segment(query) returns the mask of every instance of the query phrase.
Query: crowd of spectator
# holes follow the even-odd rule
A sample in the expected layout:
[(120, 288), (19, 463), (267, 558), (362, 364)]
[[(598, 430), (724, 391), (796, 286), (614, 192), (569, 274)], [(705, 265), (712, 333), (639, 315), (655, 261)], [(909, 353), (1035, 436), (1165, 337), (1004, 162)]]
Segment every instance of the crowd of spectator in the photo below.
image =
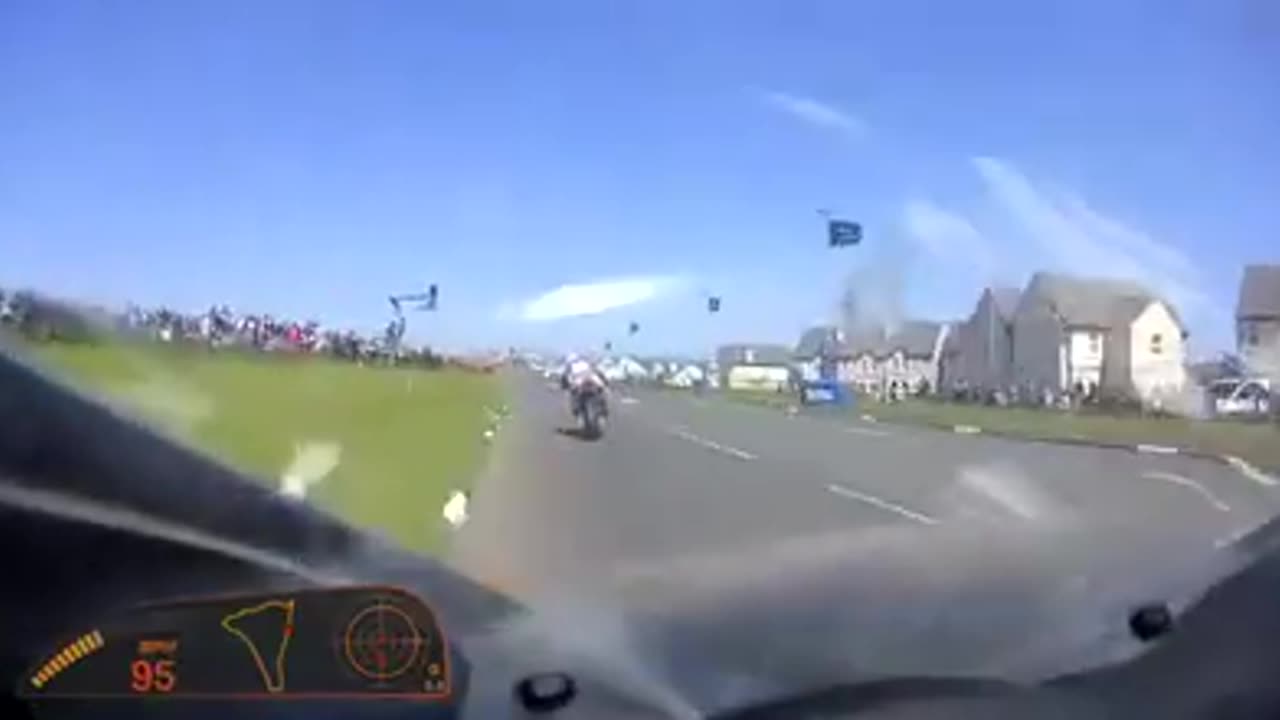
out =
[(7, 292), (0, 288), (0, 323), (17, 330), (30, 339), (93, 342), (108, 333), (165, 343), (183, 343), (203, 346), (211, 350), (234, 349), (269, 352), (324, 354), (355, 361), (383, 361), (439, 365), (439, 358), (427, 348), (413, 347), (403, 342), (404, 324), (402, 317), (392, 320), (381, 333), (363, 334), (354, 330), (328, 327), (315, 320), (300, 320), (275, 316), (271, 314), (237, 312), (227, 305), (216, 305), (202, 312), (186, 313), (163, 307), (144, 307), (131, 304), (122, 311), (96, 307), (70, 306), (27, 291)]

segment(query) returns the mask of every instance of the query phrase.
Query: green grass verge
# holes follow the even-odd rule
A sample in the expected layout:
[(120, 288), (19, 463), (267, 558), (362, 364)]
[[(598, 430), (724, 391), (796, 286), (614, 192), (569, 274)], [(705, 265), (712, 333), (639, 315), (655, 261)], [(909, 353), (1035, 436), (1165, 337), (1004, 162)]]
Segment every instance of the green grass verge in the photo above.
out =
[(379, 531), (409, 549), (429, 553), (440, 552), (447, 536), (439, 513), (450, 489), (468, 487), (484, 457), (482, 433), (488, 423), (487, 408), (501, 404), (497, 377), (450, 370), (433, 371), (360, 366), (319, 358), (269, 357), (150, 346), (49, 344), (31, 348), (36, 358), (72, 383), (124, 405), (147, 420), (274, 485), (293, 456), (296, 443), (331, 442), (341, 446), (340, 464), (319, 485), (310, 487), (308, 499), (357, 525)]
[[(853, 413), (872, 415), (881, 421), (934, 426), (972, 425), (989, 432), (1033, 439), (1165, 445), (1206, 453), (1235, 456), (1269, 469), (1280, 469), (1280, 427), (1273, 423), (1105, 415), (1086, 411), (1070, 412), (1024, 408), (1005, 408), (916, 400), (885, 404), (859, 397)], [(727, 392), (724, 397), (739, 402), (782, 408), (797, 403), (792, 395), (769, 393)]]

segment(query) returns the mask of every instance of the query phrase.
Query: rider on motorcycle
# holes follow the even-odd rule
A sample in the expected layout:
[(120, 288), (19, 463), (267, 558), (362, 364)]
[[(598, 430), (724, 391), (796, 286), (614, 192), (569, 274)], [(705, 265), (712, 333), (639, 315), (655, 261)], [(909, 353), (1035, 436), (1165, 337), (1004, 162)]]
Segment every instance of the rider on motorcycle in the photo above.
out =
[(571, 412), (574, 416), (578, 416), (579, 402), (583, 390), (594, 388), (604, 392), (608, 387), (607, 381), (591, 362), (584, 358), (571, 354), (567, 359), (566, 365), (561, 380), (561, 387), (569, 391)]

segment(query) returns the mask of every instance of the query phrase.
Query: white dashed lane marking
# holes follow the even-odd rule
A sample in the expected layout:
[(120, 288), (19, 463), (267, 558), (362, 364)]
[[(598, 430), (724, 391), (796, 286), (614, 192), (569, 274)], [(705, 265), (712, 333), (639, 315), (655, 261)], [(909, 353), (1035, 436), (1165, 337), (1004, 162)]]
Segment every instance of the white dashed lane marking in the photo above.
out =
[(889, 501), (836, 484), (830, 484), (826, 487), (830, 492), (845, 498), (865, 503), (896, 514), (922, 524), (933, 525), (938, 523), (937, 519), (925, 514), (910, 509)]
[(855, 434), (870, 437), (887, 437), (890, 433), (884, 430), (869, 428), (854, 426), (845, 426), (844, 431), (851, 434)]
[(747, 461), (756, 460), (757, 456), (744, 450), (719, 443), (715, 441), (698, 436), (682, 428), (673, 428), (668, 431), (675, 436), (705, 448), (740, 460)]

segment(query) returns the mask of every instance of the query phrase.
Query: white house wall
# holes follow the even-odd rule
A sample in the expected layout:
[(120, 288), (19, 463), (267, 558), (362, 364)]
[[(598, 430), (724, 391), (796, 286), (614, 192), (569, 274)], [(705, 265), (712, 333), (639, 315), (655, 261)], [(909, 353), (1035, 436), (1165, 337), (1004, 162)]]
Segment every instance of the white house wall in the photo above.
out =
[[(1180, 393), (1186, 385), (1185, 356), (1185, 346), (1181, 336), (1181, 329), (1165, 305), (1158, 302), (1149, 305), (1130, 325), (1130, 376), (1132, 385), (1139, 398), (1146, 400)], [(1160, 335), (1159, 352), (1154, 352), (1153, 339), (1155, 335)]]
[(1062, 389), (1074, 388), (1077, 383), (1096, 387), (1101, 386), (1104, 355), (1107, 351), (1107, 334), (1099, 330), (1087, 329), (1072, 329), (1068, 335), (1068, 368), (1066, 380)]
[(889, 373), (890, 380), (898, 380), (905, 383), (910, 389), (915, 390), (927, 383), (930, 389), (936, 389), (938, 379), (937, 364), (928, 358), (907, 358), (904, 370)]
[(860, 390), (869, 391), (879, 387), (883, 377), (883, 369), (880, 361), (868, 354), (863, 354), (854, 358), (848, 363), (842, 365), (842, 381), (849, 383)]
[(728, 372), (727, 383), (729, 388), (743, 390), (777, 390), (786, 388), (790, 378), (790, 371), (787, 367), (779, 366), (735, 366)]

